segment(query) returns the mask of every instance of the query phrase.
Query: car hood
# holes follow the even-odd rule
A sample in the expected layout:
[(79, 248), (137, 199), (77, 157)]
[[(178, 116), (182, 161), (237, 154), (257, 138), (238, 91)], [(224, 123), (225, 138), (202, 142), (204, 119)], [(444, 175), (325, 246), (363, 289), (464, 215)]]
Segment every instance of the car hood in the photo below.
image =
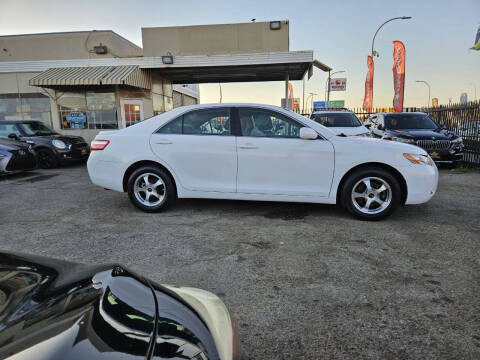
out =
[(451, 132), (447, 130), (431, 130), (413, 129), (411, 130), (407, 129), (405, 130), (388, 130), (389, 135), (397, 137), (401, 137), (408, 138), (416, 140), (451, 140), (457, 137)]
[(338, 134), (342, 134), (342, 133), (349, 136), (359, 135), (368, 133), (369, 131), (365, 126), (361, 125), (362, 126), (350, 127), (329, 127), (329, 129), (334, 131), (334, 132)]
[(82, 138), (84, 137), (69, 135), (58, 134), (54, 135), (36, 136), (25, 137), (23, 138), (36, 142), (36, 141), (41, 142), (49, 142), (53, 140), (59, 140), (63, 141), (67, 143), (73, 143), (84, 142), (86, 141)]
[(170, 290), (153, 283), (117, 264), (90, 266), (27, 254), (0, 253), (0, 359), (7, 359), (13, 355), (15, 360), (32, 359), (46, 360), (75, 358), (94, 359), (131, 359), (146, 358), (149, 353), (160, 359), (174, 358), (193, 359), (201, 351), (210, 359), (219, 359), (215, 343), (206, 325), (189, 304)]
[(0, 139), (0, 150), (7, 150), (7, 151), (23, 149), (28, 149), (29, 145), (29, 144), (19, 141), (1, 138)]
[[(352, 151), (360, 151), (364, 153), (372, 153), (370, 154), (380, 153), (384, 154), (389, 153), (395, 154), (410, 153), (426, 155), (427, 153), (421, 148), (417, 146), (399, 142), (364, 136), (349, 136), (345, 137), (341, 136), (337, 136), (329, 140), (333, 141), (335, 146), (341, 145), (339, 146), (345, 145)], [(336, 147), (336, 151), (341, 150)]]

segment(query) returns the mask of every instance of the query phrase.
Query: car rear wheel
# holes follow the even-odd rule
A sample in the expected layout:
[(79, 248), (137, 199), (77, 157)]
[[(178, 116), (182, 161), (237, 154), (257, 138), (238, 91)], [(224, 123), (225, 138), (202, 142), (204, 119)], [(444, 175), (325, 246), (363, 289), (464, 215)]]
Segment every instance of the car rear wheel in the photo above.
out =
[(145, 166), (136, 170), (130, 175), (127, 186), (129, 196), (134, 205), (145, 212), (158, 212), (163, 210), (169, 206), (175, 199), (175, 190), (170, 176), (162, 170), (154, 166)]
[(349, 212), (358, 218), (364, 220), (379, 220), (388, 216), (397, 208), (401, 200), (401, 187), (397, 179), (389, 172), (381, 168), (364, 168), (353, 172), (345, 181), (341, 194), (341, 203)]
[(37, 154), (39, 167), (43, 168), (44, 169), (50, 169), (54, 168), (58, 166), (58, 162), (55, 156), (50, 150), (46, 149), (39, 149), (38, 151), (37, 149)]

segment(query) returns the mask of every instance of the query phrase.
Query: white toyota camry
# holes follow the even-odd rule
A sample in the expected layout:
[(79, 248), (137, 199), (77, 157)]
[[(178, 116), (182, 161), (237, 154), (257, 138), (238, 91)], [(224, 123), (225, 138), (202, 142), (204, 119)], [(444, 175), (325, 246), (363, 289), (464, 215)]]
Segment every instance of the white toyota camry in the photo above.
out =
[(350, 137), (340, 136), (314, 121), (275, 106), (252, 104), (208, 104), (180, 107), (121, 130), (100, 132), (92, 142), (88, 166), (89, 175), (93, 183), (105, 188), (128, 193), (131, 200), (138, 208), (150, 212), (163, 210), (177, 198), (204, 198), (340, 204), (357, 217), (367, 220), (377, 220), (391, 214), (398, 205), (424, 203), (432, 198), (437, 189), (438, 173), (436, 166), (424, 150), (412, 145), (365, 137)]

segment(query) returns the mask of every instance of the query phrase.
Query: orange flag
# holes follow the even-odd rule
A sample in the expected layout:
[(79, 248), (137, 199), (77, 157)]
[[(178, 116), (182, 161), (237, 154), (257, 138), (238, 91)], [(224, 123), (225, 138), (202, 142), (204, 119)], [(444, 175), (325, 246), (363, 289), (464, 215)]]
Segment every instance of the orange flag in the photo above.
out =
[(403, 43), (399, 41), (394, 41), (393, 62), (392, 72), (393, 70), (394, 91), (393, 106), (395, 112), (402, 112), (403, 110), (404, 93), (405, 71), (405, 48)]
[(374, 64), (373, 60), (371, 56), (368, 56), (367, 59), (368, 72), (366, 77), (365, 84), (365, 95), (363, 105), (363, 109), (368, 112), (372, 112), (373, 98), (373, 84), (374, 68)]

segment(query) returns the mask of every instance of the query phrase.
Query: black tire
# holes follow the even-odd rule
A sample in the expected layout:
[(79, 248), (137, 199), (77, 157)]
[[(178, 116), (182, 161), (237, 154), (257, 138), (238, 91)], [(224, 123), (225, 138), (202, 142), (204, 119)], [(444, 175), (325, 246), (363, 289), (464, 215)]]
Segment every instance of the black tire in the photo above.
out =
[(52, 169), (57, 167), (58, 165), (58, 161), (54, 154), (48, 149), (40, 149), (36, 151), (39, 167), (45, 169)]
[[(128, 194), (133, 204), (138, 208), (146, 212), (159, 212), (164, 210), (176, 200), (176, 193), (175, 188), (170, 176), (163, 170), (155, 166), (144, 166), (135, 170), (130, 176), (128, 180), (127, 187)], [(152, 205), (146, 205), (140, 201), (135, 192), (135, 182), (141, 177), (142, 177), (148, 174), (153, 174), (158, 176), (163, 182), (163, 189), (161, 185), (156, 188), (151, 189), (157, 191), (159, 195), (164, 195), (163, 199), (158, 204)], [(139, 195), (145, 202), (146, 193), (139, 193)], [(149, 177), (155, 179), (155, 176), (152, 175)], [(146, 183), (142, 180), (138, 180), (142, 183)], [(153, 200), (157, 197), (153, 196)], [(161, 200), (158, 197), (157, 200)]]
[[(382, 168), (376, 167), (358, 169), (348, 176), (341, 189), (340, 200), (341, 205), (354, 216), (362, 220), (376, 221), (384, 218), (392, 214), (396, 208), (400, 205), (402, 196), (400, 183), (392, 173)], [(373, 202), (372, 211), (380, 211), (376, 213), (365, 213), (358, 209), (352, 198), (352, 191), (354, 186), (357, 186), (356, 189), (360, 189), (362, 185), (361, 181), (367, 178), (376, 178), (384, 181), (389, 185), (391, 194), (390, 197), (390, 203), (381, 211), (381, 204)], [(382, 183), (378, 180), (372, 180), (372, 189)], [(387, 193), (383, 193), (379, 196), (387, 197)], [(369, 190), (365, 190), (366, 195)], [(360, 199), (356, 201), (366, 201)], [(378, 206), (376, 210), (374, 206)]]

